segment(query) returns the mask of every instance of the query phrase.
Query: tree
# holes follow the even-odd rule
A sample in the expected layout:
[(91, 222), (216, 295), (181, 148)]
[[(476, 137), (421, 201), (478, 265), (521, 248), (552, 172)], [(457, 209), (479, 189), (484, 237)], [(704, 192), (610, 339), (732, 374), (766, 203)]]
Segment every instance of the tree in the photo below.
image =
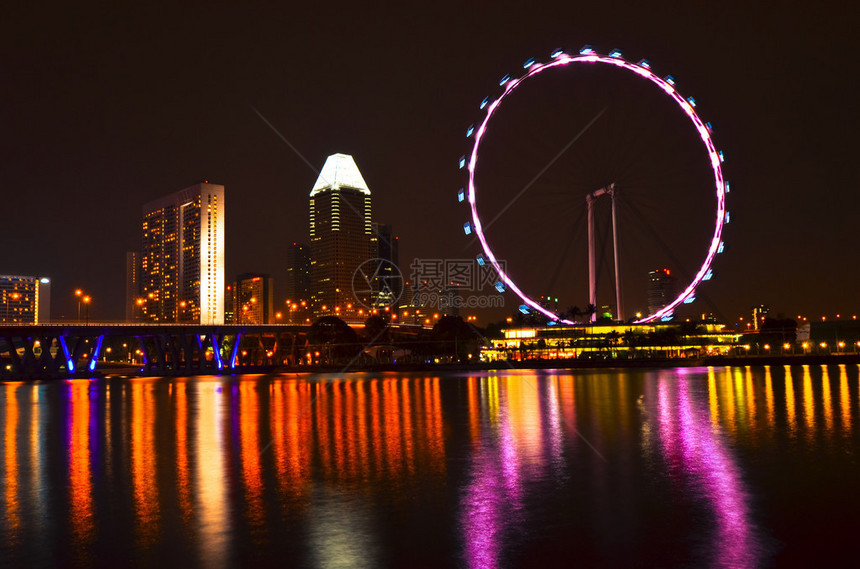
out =
[(453, 356), (454, 361), (461, 361), (465, 359), (471, 348), (476, 348), (482, 338), (460, 317), (447, 315), (441, 318), (434, 326), (432, 334), (437, 343), (437, 354)]
[(356, 355), (361, 347), (358, 341), (358, 337), (354, 330), (345, 322), (336, 316), (323, 316), (313, 323), (309, 332), (309, 339), (312, 344), (318, 345), (327, 351), (327, 357), (330, 363), (339, 359), (350, 358)]
[(389, 341), (389, 323), (383, 316), (377, 315), (372, 315), (365, 320), (364, 335), (366, 341), (374, 344), (385, 343)]

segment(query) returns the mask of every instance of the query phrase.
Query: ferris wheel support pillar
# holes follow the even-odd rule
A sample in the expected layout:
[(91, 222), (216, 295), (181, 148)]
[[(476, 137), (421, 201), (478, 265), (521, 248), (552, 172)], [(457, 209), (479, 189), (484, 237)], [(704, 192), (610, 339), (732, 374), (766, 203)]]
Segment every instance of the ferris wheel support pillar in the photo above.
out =
[(611, 205), (614, 265), (616, 296), (617, 319), (623, 320), (621, 294), (617, 228), (616, 213), (616, 185), (612, 183), (591, 193), (586, 196), (588, 235), (588, 258), (589, 290), (589, 304), (595, 308), (590, 317), (592, 322), (596, 321), (597, 317), (596, 276), (596, 264), (594, 218), (594, 203), (601, 195), (609, 195), (611, 199)]
[(590, 319), (593, 323), (596, 319), (596, 277), (594, 235), (594, 212), (593, 208), (595, 199), (594, 194), (590, 194), (586, 195), (587, 213), (588, 239), (588, 264), (589, 286), (589, 305), (595, 307), (595, 311), (591, 313)]
[(624, 321), (623, 314), (621, 290), (619, 260), (616, 209), (616, 202), (617, 190), (614, 183), (607, 186), (610, 188), (608, 193), (611, 197), (612, 215), (613, 245), (614, 266), (615, 274), (616, 300), (616, 318), (621, 321)]

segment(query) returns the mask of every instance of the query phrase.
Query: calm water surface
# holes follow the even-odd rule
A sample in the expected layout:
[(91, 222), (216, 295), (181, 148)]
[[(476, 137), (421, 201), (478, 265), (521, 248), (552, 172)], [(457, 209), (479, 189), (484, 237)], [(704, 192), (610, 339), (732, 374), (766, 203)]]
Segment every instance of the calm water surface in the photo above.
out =
[(469, 375), (386, 374), (247, 376), (229, 378), (145, 379), (0, 384), (0, 565), (16, 567), (464, 567), (805, 567), (833, 565), (856, 552), (860, 527), (860, 383), (857, 365), (799, 367), (485, 373)]

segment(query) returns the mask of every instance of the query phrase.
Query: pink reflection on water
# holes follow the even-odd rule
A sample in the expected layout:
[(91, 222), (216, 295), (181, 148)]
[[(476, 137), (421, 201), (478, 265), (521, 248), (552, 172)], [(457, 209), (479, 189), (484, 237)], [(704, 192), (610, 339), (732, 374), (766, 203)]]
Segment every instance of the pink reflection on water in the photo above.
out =
[[(687, 493), (704, 498), (713, 513), (716, 526), (713, 530), (710, 565), (717, 567), (743, 568), (757, 566), (760, 551), (747, 504), (747, 497), (738, 467), (717, 433), (713, 431), (707, 408), (699, 409), (689, 394), (688, 380), (671, 381), (661, 377), (658, 389), (660, 435), (665, 459), (677, 483), (691, 486)], [(674, 385), (674, 396), (670, 391)]]
[(500, 564), (500, 555), (505, 534), (513, 528), (517, 522), (521, 508), (522, 488), (520, 459), (509, 411), (506, 405), (501, 409), (497, 433), (486, 430), (470, 469), (471, 482), (465, 489), (461, 519), (465, 541), (465, 553), (468, 566), (473, 569), (497, 568)]

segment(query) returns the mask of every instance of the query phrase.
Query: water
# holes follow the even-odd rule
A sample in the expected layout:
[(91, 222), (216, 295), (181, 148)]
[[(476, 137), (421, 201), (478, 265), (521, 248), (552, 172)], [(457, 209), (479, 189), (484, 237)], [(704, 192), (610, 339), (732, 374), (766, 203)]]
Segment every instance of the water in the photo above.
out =
[(226, 378), (148, 379), (0, 384), (0, 565), (17, 567), (236, 567), (755, 567), (826, 566), (855, 553), (860, 522), (859, 461), (860, 382), (857, 365), (850, 366), (480, 373), (469, 375), (385, 374), (254, 376)]

